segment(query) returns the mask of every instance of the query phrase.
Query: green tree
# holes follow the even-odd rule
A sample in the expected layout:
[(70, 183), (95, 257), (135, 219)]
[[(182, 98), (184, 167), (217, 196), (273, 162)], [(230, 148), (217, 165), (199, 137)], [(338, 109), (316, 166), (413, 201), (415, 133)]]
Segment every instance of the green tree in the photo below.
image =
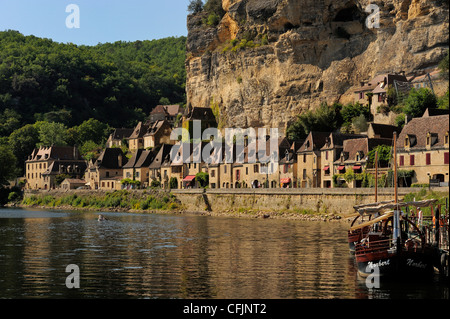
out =
[(413, 117), (421, 117), (427, 108), (437, 108), (437, 99), (433, 92), (427, 88), (421, 88), (417, 89), (413, 88), (410, 92), (407, 98), (404, 103), (403, 112)]
[(171, 177), (169, 181), (169, 188), (172, 189), (177, 189), (178, 187), (178, 181), (176, 177)]
[(2, 112), (0, 112), (0, 136), (7, 136), (11, 134), (14, 130), (19, 128), (20, 127), (21, 119), (21, 115), (16, 111), (12, 109), (7, 108)]
[(88, 161), (92, 159), (95, 159), (99, 157), (103, 149), (101, 145), (97, 144), (93, 141), (91, 140), (87, 140), (89, 141), (84, 142), (79, 148), (80, 155), (85, 159)]
[(36, 147), (39, 142), (39, 133), (35, 126), (31, 124), (27, 124), (11, 133), (8, 139), (11, 149), (17, 161), (17, 166), (19, 173), (23, 174), (24, 164), (28, 157)]
[(92, 141), (96, 144), (103, 144), (106, 140), (111, 130), (109, 126), (103, 123), (96, 119), (90, 118), (78, 126), (71, 128), (69, 133), (72, 144), (81, 145), (88, 141)]
[(439, 64), (439, 67), (442, 77), (448, 80), (449, 78), (449, 51), (447, 51), (447, 55), (443, 58)]
[(340, 104), (333, 104), (332, 106), (328, 106), (325, 102), (316, 110), (312, 111), (310, 110), (304, 113), (299, 116), (297, 121), (290, 125), (287, 130), (287, 134), (288, 138), (295, 140), (299, 140), (304, 138), (312, 131), (333, 131), (337, 129), (342, 122), (342, 118), (340, 114), (341, 106)]
[(365, 117), (363, 114), (360, 115), (352, 119), (352, 125), (355, 129), (357, 133), (364, 132), (366, 132), (369, 126)]
[(208, 186), (209, 182), (209, 174), (204, 172), (200, 172), (196, 174), (195, 179), (200, 185), (201, 187), (205, 187)]
[(195, 14), (200, 12), (204, 9), (203, 8), (204, 5), (202, 0), (190, 0), (188, 7), (188, 12), (192, 14)]
[(447, 91), (443, 96), (438, 99), (438, 108), (441, 109), (449, 109), (449, 90), (447, 90)]
[(357, 102), (353, 104), (350, 103), (344, 106), (341, 111), (342, 120), (344, 125), (346, 124), (348, 125), (352, 123), (353, 119), (358, 117), (362, 114), (364, 116), (366, 120), (370, 120), (370, 108)]
[(39, 140), (40, 140), (39, 145), (42, 146), (67, 146), (67, 141), (69, 137), (67, 128), (64, 124), (60, 123), (52, 122), (51, 123), (45, 122), (38, 122), (35, 124), (38, 128)]
[(0, 187), (1, 187), (8, 184), (8, 180), (12, 179), (16, 177), (16, 159), (12, 151), (9, 146), (2, 144), (0, 144)]
[(368, 157), (368, 164), (367, 162), (368, 167), (375, 167), (375, 153), (378, 152), (378, 163), (379, 167), (388, 167), (391, 160), (392, 154), (392, 147), (385, 145), (378, 145), (378, 146), (370, 151), (369, 150)]

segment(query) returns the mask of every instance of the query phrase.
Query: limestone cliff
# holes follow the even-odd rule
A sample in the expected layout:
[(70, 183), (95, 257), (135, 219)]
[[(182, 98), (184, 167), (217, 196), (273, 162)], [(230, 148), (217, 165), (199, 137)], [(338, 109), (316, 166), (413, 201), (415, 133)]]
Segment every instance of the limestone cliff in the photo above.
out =
[[(325, 101), (331, 103), (338, 101), (345, 103), (353, 99), (352, 90), (362, 80), (367, 80), (382, 72), (410, 72), (437, 64), (447, 54), (449, 37), (448, 0), (227, 0), (223, 0), (222, 5), (226, 13), (216, 27), (205, 24), (208, 13), (204, 12), (188, 16), (187, 67), (187, 90), (188, 106), (211, 106), (219, 111), (220, 125), (224, 127), (277, 127), (283, 130), (304, 110), (315, 108)], [(380, 14), (378, 20), (373, 20), (375, 11), (365, 11), (369, 4), (376, 5)], [(367, 21), (380, 22), (373, 28), (368, 28)]]

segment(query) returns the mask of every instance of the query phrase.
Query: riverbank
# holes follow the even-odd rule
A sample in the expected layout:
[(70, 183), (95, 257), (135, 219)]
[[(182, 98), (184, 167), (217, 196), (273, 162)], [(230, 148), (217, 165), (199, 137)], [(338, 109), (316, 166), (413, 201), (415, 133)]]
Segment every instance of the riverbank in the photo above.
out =
[[(373, 189), (236, 189), (218, 190), (206, 189), (174, 190), (170, 191), (155, 189), (148, 190), (97, 191), (87, 190), (71, 190), (31, 191), (25, 192), (23, 200), (14, 204), (15, 207), (89, 211), (118, 212), (184, 214), (236, 217), (241, 218), (256, 218), (289, 219), (315, 221), (348, 221), (347, 216), (353, 213), (353, 206), (374, 202)], [(448, 195), (448, 188), (428, 189), (399, 188), (399, 199), (413, 199), (438, 198), (441, 204), (445, 204), (445, 199)], [(380, 189), (378, 196), (379, 201), (392, 199), (393, 189)]]

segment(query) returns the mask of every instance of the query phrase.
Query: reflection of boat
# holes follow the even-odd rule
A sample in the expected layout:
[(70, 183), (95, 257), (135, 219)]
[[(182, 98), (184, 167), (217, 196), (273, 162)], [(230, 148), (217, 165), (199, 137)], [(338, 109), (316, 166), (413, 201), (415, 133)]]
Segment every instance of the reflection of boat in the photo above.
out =
[(394, 133), (394, 201), (357, 206), (355, 209), (360, 216), (370, 216), (369, 221), (350, 226), (349, 235), (349, 242), (353, 239), (355, 259), (359, 274), (365, 277), (372, 275), (386, 277), (391, 276), (400, 277), (413, 275), (415, 279), (431, 276), (434, 272), (433, 262), (436, 257), (436, 248), (427, 243), (425, 235), (408, 217), (400, 208), (409, 206), (424, 207), (434, 204), (437, 200), (430, 200), (418, 202), (398, 203), (397, 192), (396, 134)]

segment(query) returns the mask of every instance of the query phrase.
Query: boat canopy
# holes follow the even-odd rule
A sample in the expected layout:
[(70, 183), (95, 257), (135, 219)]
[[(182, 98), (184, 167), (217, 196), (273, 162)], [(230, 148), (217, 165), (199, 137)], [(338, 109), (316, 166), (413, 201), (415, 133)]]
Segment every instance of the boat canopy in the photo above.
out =
[(386, 202), (382, 202), (364, 205), (354, 206), (355, 210), (361, 215), (366, 214), (371, 214), (380, 213), (384, 212), (388, 210), (398, 209), (402, 207), (412, 206), (419, 207), (426, 207), (431, 205), (437, 202), (437, 199), (431, 199), (429, 200), (416, 201), (408, 202), (403, 202), (395, 203), (394, 201)]
[(359, 224), (354, 226), (350, 228), (351, 231), (369, 226), (373, 225), (373, 224), (378, 222), (389, 218), (393, 216), (395, 214), (391, 211), (379, 217), (364, 223)]

